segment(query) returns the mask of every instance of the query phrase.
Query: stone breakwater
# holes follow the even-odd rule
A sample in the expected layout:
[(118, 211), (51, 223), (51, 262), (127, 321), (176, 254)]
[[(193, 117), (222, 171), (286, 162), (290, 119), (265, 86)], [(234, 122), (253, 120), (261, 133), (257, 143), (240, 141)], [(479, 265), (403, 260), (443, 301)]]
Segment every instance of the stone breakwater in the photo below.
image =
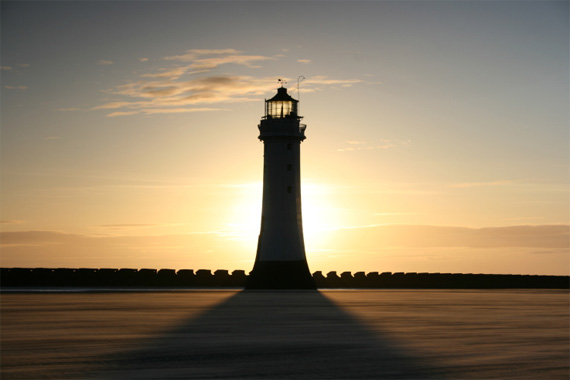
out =
[[(0, 268), (0, 286), (5, 287), (158, 287), (181, 288), (204, 287), (221, 287), (240, 288), (244, 286), (247, 278), (246, 272), (242, 270), (214, 270), (201, 269), (196, 271), (189, 269), (131, 269), (55, 268)], [(312, 274), (318, 288), (344, 288), (415, 289), (486, 289), (503, 288), (570, 289), (570, 276), (500, 274), (427, 273), (380, 272), (343, 272), (339, 275), (334, 270), (324, 275), (320, 270)]]

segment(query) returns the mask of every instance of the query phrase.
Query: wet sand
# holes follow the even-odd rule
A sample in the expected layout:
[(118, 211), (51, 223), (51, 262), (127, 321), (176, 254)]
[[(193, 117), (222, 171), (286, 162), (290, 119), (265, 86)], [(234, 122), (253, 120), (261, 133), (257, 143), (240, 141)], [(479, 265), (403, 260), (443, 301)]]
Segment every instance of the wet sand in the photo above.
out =
[(569, 379), (569, 291), (530, 290), (328, 290), (317, 292), (245, 292), (229, 290), (194, 290), (179, 292), (149, 292), (2, 294), (1, 325), (1, 379), (136, 379), (243, 378), (422, 379), (437, 378), (460, 379)]

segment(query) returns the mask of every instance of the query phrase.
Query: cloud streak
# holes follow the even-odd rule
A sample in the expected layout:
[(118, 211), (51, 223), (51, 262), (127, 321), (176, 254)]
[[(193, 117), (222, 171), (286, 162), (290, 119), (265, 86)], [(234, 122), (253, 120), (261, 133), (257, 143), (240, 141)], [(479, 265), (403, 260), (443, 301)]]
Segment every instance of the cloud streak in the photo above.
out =
[(23, 263), (34, 263), (33, 266), (56, 267), (172, 267), (187, 266), (207, 268), (212, 265), (212, 257), (227, 262), (233, 259), (225, 248), (226, 240), (221, 233), (194, 233), (167, 235), (92, 235), (74, 234), (57, 231), (18, 231), (0, 233), (0, 240), (2, 248), (2, 265), (6, 267), (27, 266)]
[[(170, 66), (157, 68), (151, 72), (140, 74), (138, 80), (118, 85), (105, 91), (109, 96), (108, 101), (91, 108), (91, 110), (115, 110), (106, 115), (110, 117), (142, 114), (146, 115), (226, 110), (220, 107), (204, 107), (205, 105), (226, 104), (241, 102), (259, 101), (266, 94), (275, 89), (275, 77), (255, 77), (250, 75), (214, 74), (210, 71), (222, 66), (236, 65), (254, 69), (261, 62), (278, 59), (277, 58), (259, 55), (248, 55), (234, 49), (191, 49), (180, 55), (166, 56), (162, 60), (175, 63)], [(333, 79), (322, 76), (316, 76), (306, 80), (304, 84), (306, 92), (317, 91), (323, 86), (349, 86), (362, 81), (354, 79)]]
[(509, 180), (496, 180), (498, 181), (478, 182), (474, 182), (456, 183), (451, 185), (451, 187), (456, 188), (464, 188), (485, 187), (489, 187), (511, 185), (513, 184), (513, 181)]
[(347, 146), (342, 148), (338, 148), (337, 151), (342, 152), (372, 150), (387, 149), (399, 147), (406, 147), (411, 145), (411, 140), (380, 139), (380, 140), (370, 142), (362, 141), (346, 141)]
[(175, 80), (184, 74), (189, 75), (202, 73), (206, 73), (223, 65), (233, 64), (244, 66), (250, 68), (260, 68), (252, 63), (256, 62), (276, 59), (272, 57), (257, 55), (245, 55), (241, 52), (234, 49), (188, 49), (185, 54), (165, 57), (163, 59), (167, 61), (183, 62), (188, 64), (181, 66), (177, 66), (166, 68), (158, 68), (158, 72), (142, 74), (141, 77), (170, 79)]
[(156, 224), (104, 224), (106, 225), (101, 225), (98, 227), (111, 228), (132, 227), (145, 227), (156, 226)]
[(486, 248), (524, 247), (529, 248), (570, 249), (570, 225), (529, 225), (500, 227), (478, 228), (417, 225), (372, 225), (340, 229), (336, 231), (335, 238), (340, 238), (349, 241), (369, 242), (370, 245), (378, 247), (453, 247)]
[[(542, 248), (546, 251), (566, 252), (570, 247), (570, 225), (530, 225), (478, 228), (419, 225), (368, 225), (337, 229), (334, 234), (343, 238), (349, 237), (354, 241), (369, 241), (378, 248), (385, 246), (396, 247), (459, 247), (482, 248), (500, 248), (511, 247)], [(205, 232), (196, 232), (182, 235), (113, 236), (88, 235), (76, 234), (54, 231), (15, 231), (0, 233), (0, 246), (36, 246), (41, 245), (64, 244), (77, 241), (90, 241), (114, 239), (126, 239), (135, 242), (138, 237), (141, 243), (148, 239), (156, 239), (163, 240), (185, 238), (196, 235), (203, 235)], [(120, 228), (151, 227), (156, 225), (150, 224), (110, 224), (98, 226), (102, 228)], [(205, 234), (223, 237), (228, 234), (223, 231), (213, 231)]]
[(183, 81), (168, 80), (138, 81), (118, 86), (111, 91), (112, 94), (123, 99), (108, 102), (92, 108), (94, 110), (121, 110), (107, 116), (121, 116), (142, 113), (149, 115), (164, 113), (199, 112), (221, 110), (221, 108), (213, 107), (197, 107), (195, 106), (225, 103), (231, 103), (258, 100), (260, 96), (271, 88), (272, 81), (267, 78), (256, 78), (248, 76), (219, 76), (202, 77)]
[[(343, 265), (342, 270), (361, 270), (371, 268), (393, 271), (432, 271), (535, 273), (541, 262), (547, 260), (550, 273), (567, 274), (569, 249), (568, 235), (569, 225), (549, 225), (476, 228), (418, 225), (373, 225), (339, 229), (332, 233), (325, 246), (316, 247), (310, 252), (312, 267), (318, 270), (339, 270), (330, 265)], [(76, 234), (57, 231), (20, 231), (0, 233), (0, 242), (2, 249), (2, 265), (6, 267), (17, 267), (32, 263), (38, 267), (157, 267), (220, 268), (219, 262), (230, 268), (246, 269), (253, 264), (250, 249), (236, 248), (242, 255), (227, 249), (228, 240), (233, 240), (237, 237), (227, 231), (196, 232), (181, 234), (152, 235), (131, 233), (150, 227), (139, 224), (113, 224), (98, 226), (104, 231), (116, 234), (94, 235)]]

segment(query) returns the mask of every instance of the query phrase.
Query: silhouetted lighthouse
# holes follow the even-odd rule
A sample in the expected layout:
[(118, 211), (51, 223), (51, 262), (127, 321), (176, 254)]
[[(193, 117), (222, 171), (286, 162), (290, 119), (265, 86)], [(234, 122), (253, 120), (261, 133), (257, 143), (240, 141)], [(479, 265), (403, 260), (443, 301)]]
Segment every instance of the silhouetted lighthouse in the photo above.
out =
[(265, 115), (258, 126), (260, 131), (259, 139), (264, 143), (264, 176), (261, 226), (255, 264), (246, 284), (246, 289), (316, 289), (315, 284), (308, 267), (305, 252), (302, 223), (300, 165), (300, 144), (305, 138), (306, 125), (300, 123), (302, 117), (297, 114), (298, 102), (289, 95), (286, 88), (281, 87), (273, 98), (266, 100)]

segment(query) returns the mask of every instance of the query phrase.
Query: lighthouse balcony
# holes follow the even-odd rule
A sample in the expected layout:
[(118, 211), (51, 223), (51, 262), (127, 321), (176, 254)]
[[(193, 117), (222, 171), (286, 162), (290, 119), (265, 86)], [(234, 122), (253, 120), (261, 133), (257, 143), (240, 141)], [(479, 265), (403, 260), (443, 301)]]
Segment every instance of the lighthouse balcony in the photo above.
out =
[(269, 119), (265, 120), (262, 120), (258, 127), (260, 131), (259, 139), (284, 137), (297, 138), (301, 140), (305, 140), (305, 133), (306, 125), (298, 123), (298, 120), (276, 119)]

